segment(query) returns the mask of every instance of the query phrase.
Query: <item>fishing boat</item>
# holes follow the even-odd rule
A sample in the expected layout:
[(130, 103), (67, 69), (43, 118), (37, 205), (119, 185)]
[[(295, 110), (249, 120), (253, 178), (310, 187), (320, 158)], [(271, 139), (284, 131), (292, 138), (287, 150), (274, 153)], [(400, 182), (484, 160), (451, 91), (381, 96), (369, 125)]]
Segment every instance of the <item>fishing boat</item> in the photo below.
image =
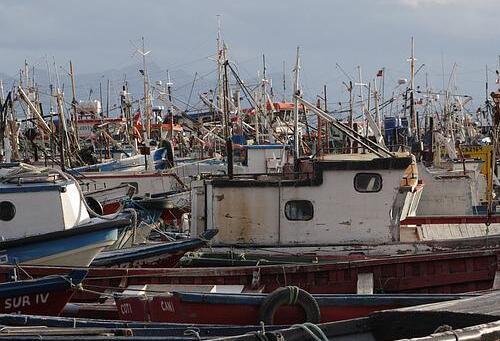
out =
[[(223, 292), (174, 292), (157, 293), (161, 290), (160, 286), (154, 286), (154, 292), (140, 291), (116, 296), (115, 300), (119, 317), (123, 320), (157, 322), (200, 324), (243, 325), (257, 325), (261, 321), (267, 324), (290, 325), (298, 323), (309, 322), (313, 323), (328, 322), (363, 317), (375, 311), (459, 299), (467, 296), (444, 294), (355, 294), (348, 295), (334, 294), (311, 295), (298, 288), (289, 287), (280, 288), (271, 294)], [(215, 286), (217, 290), (224, 289), (219, 286)], [(237, 286), (230, 288), (235, 290)]]
[(75, 287), (81, 283), (88, 271), (84, 270), (75, 270), (66, 275), (54, 275), (36, 279), (16, 281), (7, 283), (0, 284), (0, 312), (3, 314), (28, 314), (58, 316), (75, 291)]
[(2, 182), (0, 186), (0, 227), (3, 240), (0, 244), (0, 262), (11, 264), (26, 264), (72, 266), (88, 266), (97, 254), (106, 247), (112, 245), (117, 239), (119, 230), (131, 225), (130, 214), (122, 214), (111, 217), (90, 217), (88, 209), (83, 194), (75, 181), (59, 171), (47, 169), (39, 169), (24, 165), (3, 169)]
[(410, 154), (393, 155), (384, 157), (369, 153), (365, 154), (341, 154), (325, 156), (322, 160), (299, 160), (297, 171), (290, 170), (281, 174), (252, 175), (237, 177), (214, 177), (192, 183), (192, 215), (191, 232), (196, 233), (216, 226), (220, 231), (214, 242), (215, 246), (243, 245), (260, 248), (276, 247), (346, 245), (398, 243), (404, 241), (417, 241), (400, 228), (400, 221), (415, 215), (423, 186), (418, 180), (418, 171), (414, 160)]
[(156, 340), (160, 337), (175, 340), (193, 340), (206, 339), (234, 341), (254, 341), (283, 339), (288, 340), (438, 340), (497, 340), (500, 333), (498, 302), (498, 291), (493, 293), (436, 303), (390, 310), (386, 310), (372, 313), (366, 317), (340, 321), (316, 324), (312, 323), (302, 323), (291, 326), (267, 325), (246, 325), (242, 326), (141, 322), (119, 321), (24, 315), (0, 315), (0, 322), (2, 326), (2, 336), (11, 340), (38, 340), (42, 337), (46, 340), (59, 340), (63, 337), (69, 337), (100, 340), (124, 340), (124, 335), (131, 335), (142, 340)]
[(186, 252), (197, 250), (208, 243), (216, 234), (218, 230), (209, 230), (198, 237), (179, 241), (147, 244), (121, 249), (109, 251), (104, 251), (97, 255), (91, 264), (92, 267), (101, 267), (140, 268), (167, 268), (176, 266), (179, 261)]
[[(92, 291), (79, 292), (72, 298), (72, 302), (96, 302), (107, 289), (111, 288), (118, 293), (133, 285), (158, 284), (209, 285), (244, 285), (243, 291), (253, 291), (257, 290), (268, 293), (282, 286), (297, 286), (313, 294), (383, 293), (460, 293), (493, 289), (500, 275), (499, 262), (500, 248), (481, 249), (480, 243), (474, 247), (447, 252), (437, 251), (419, 255), (405, 255), (315, 264), (296, 264), (262, 265), (242, 267), (188, 268), (142, 268), (138, 269), (104, 268), (90, 268), (87, 276), (82, 285)], [(63, 267), (23, 266), (26, 273), (35, 278), (55, 274), (68, 274), (68, 269)], [(0, 265), (0, 282), (9, 281), (12, 272), (15, 267), (7, 265)], [(492, 238), (491, 243), (499, 243), (498, 239)], [(19, 274), (22, 278), (27, 275)]]
[[(485, 240), (500, 233), (500, 226), (484, 215), (477, 225), (461, 224), (448, 225), (438, 224), (415, 224), (409, 223), (417, 214), (421, 197), (425, 191), (426, 184), (421, 180), (416, 160), (413, 154), (390, 152), (382, 145), (365, 138), (319, 109), (305, 102), (310, 109), (314, 110), (351, 136), (370, 151), (365, 153), (329, 154), (316, 159), (298, 158), (294, 164), (285, 164), (282, 173), (250, 174), (207, 177), (192, 183), (191, 232), (195, 233), (215, 227), (219, 230), (213, 250), (224, 252), (237, 248), (254, 249), (258, 254), (281, 253), (311, 253), (329, 250), (330, 255), (353, 253), (368, 248), (379, 255), (400, 254), (405, 248), (405, 243), (417, 244), (432, 241), (457, 240), (467, 244), (471, 238), (483, 237)], [(433, 200), (444, 200), (449, 197), (434, 195)], [(473, 204), (469, 204), (472, 212)]]

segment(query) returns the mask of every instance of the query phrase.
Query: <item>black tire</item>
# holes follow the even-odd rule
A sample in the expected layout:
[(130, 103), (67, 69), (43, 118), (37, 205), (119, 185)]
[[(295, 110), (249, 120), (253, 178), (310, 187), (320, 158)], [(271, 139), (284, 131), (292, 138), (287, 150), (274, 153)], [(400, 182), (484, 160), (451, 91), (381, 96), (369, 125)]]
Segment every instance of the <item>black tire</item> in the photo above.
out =
[(259, 322), (262, 322), (267, 325), (273, 325), (276, 312), (281, 306), (289, 304), (291, 295), (293, 295), (293, 290), (298, 290), (298, 294), (296, 300), (295, 305), (299, 305), (304, 311), (306, 316), (306, 322), (314, 323), (315, 324), (320, 323), (321, 317), (320, 309), (318, 303), (314, 297), (306, 291), (297, 287), (281, 287), (269, 294), (262, 303), (259, 310)]

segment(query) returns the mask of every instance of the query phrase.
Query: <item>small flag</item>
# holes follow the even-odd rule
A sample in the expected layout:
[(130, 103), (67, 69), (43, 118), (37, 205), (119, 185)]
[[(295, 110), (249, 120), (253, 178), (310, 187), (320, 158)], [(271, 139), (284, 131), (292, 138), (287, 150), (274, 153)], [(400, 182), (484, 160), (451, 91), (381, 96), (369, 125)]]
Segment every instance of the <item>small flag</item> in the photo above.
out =
[(383, 75), (384, 70), (382, 69), (378, 70), (376, 77), (377, 76), (378, 77), (382, 77)]

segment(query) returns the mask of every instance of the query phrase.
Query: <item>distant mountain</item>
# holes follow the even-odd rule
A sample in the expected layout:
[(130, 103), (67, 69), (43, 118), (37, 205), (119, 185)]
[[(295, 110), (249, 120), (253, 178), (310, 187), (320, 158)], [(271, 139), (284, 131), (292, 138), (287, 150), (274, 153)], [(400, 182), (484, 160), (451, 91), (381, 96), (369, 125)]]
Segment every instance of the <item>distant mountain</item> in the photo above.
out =
[[(110, 94), (109, 103), (110, 108), (119, 107), (119, 95), (125, 81), (127, 81), (129, 92), (133, 100), (139, 100), (143, 98), (143, 78), (141, 72), (142, 64), (134, 64), (118, 69), (111, 69), (96, 73), (76, 73), (75, 78), (77, 100), (102, 99), (102, 108), (106, 109), (107, 82), (110, 81)], [(195, 74), (182, 70), (176, 70), (170, 73), (170, 79), (173, 84), (172, 89), (173, 101), (178, 107), (192, 111), (196, 109), (206, 109), (199, 99), (199, 94), (216, 88), (216, 72), (208, 72), (196, 75), (196, 80), (193, 85)], [(41, 100), (45, 112), (49, 111), (49, 102), (50, 84), (57, 85), (57, 76), (53, 72), (49, 75), (46, 69), (35, 69), (35, 82), (39, 90)], [(167, 80), (167, 71), (154, 63), (148, 63), (147, 68), (151, 87), (160, 88), (159, 80), (162, 82), (161, 86), (165, 87)], [(68, 108), (71, 101), (71, 83), (68, 68), (59, 67), (59, 84), (64, 93)], [(0, 78), (3, 82), (5, 94), (15, 85), (19, 85), (19, 79), (4, 73), (0, 73)], [(282, 100), (282, 75), (276, 74), (268, 77), (275, 80), (274, 91), (277, 99)], [(242, 80), (252, 90), (259, 81), (256, 77), (252, 79)], [(155, 99), (153, 105), (165, 105)], [(246, 107), (250, 105), (245, 99), (241, 104)], [(291, 84), (287, 76), (287, 87)], [(111, 115), (117, 114), (119, 110), (115, 110)], [(240, 96), (244, 96), (243, 91)]]
[[(128, 88), (133, 100), (143, 99), (143, 78), (141, 73), (142, 65), (136, 64), (117, 69), (111, 69), (96, 73), (80, 73), (75, 75), (76, 93), (77, 100), (102, 99), (104, 109), (106, 104), (107, 83), (110, 82), (110, 95), (109, 102), (111, 108), (119, 104), (119, 95), (125, 80), (128, 84)], [(192, 85), (195, 75), (182, 70), (176, 70), (170, 74), (170, 79), (173, 84), (172, 89), (174, 100), (178, 99), (179, 107), (184, 108), (192, 89), (191, 104), (198, 102), (198, 93), (207, 91), (216, 84), (215, 76), (196, 80), (194, 87)], [(34, 68), (35, 82), (40, 92), (42, 104), (48, 108), (49, 102), (50, 84), (57, 85), (57, 75), (53, 72), (48, 74), (47, 70)], [(159, 80), (165, 87), (167, 80), (167, 72), (154, 63), (150, 63), (147, 70), (151, 86), (160, 88)], [(71, 102), (71, 82), (68, 69), (59, 68), (59, 84), (65, 94), (66, 102)], [(0, 78), (3, 82), (5, 94), (14, 86), (19, 84), (19, 80), (5, 73), (0, 73)], [(160, 103), (153, 103), (157, 105), (163, 105)]]

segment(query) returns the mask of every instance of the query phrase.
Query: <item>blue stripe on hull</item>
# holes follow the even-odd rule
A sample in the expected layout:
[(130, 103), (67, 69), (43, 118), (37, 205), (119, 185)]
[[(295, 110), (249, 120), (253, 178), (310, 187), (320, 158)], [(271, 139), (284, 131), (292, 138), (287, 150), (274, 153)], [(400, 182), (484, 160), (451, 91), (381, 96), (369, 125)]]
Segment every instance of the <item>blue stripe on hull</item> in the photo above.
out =
[(39, 292), (61, 291), (71, 289), (71, 286), (81, 283), (87, 274), (88, 270), (75, 270), (67, 275), (56, 275), (43, 278), (4, 283), (0, 284), (0, 298), (12, 297), (31, 294)]
[(113, 241), (117, 240), (118, 234), (118, 228), (112, 228), (110, 229), (102, 229), (94, 231), (89, 231), (85, 233), (69, 236), (68, 237), (62, 236), (56, 239), (29, 243), (25, 245), (9, 248), (0, 252), (0, 258), (7, 256), (7, 263), (13, 264), (27, 262), (46, 257), (51, 256), (89, 246), (102, 243), (108, 241)]

